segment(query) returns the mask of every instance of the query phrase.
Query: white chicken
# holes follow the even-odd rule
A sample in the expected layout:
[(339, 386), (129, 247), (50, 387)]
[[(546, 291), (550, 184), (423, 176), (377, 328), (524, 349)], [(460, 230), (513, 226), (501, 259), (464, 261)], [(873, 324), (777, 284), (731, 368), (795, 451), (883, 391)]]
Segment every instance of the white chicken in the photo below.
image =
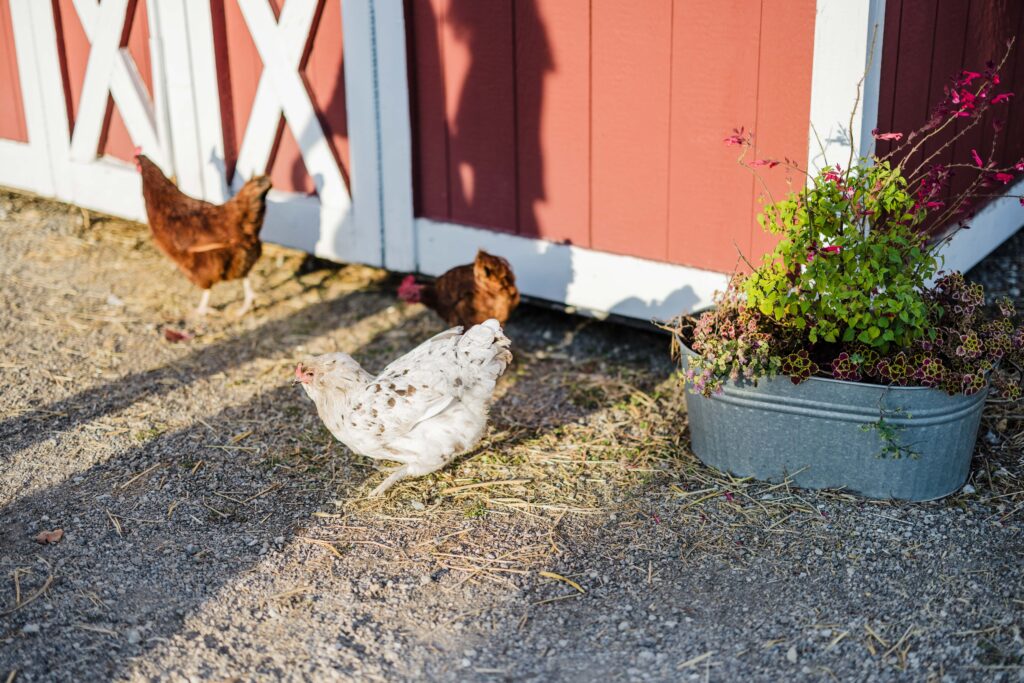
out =
[(332, 434), (354, 452), (370, 458), (402, 462), (369, 496), (379, 496), (402, 478), (432, 473), (473, 447), (482, 437), (487, 421), (488, 409), (497, 381), (511, 361), (510, 342), (497, 321), (490, 319), (463, 332), (463, 327), (455, 327), (437, 335), (390, 364), (375, 378), (344, 352), (324, 354), (296, 367), (296, 379), (316, 405), (319, 416)]

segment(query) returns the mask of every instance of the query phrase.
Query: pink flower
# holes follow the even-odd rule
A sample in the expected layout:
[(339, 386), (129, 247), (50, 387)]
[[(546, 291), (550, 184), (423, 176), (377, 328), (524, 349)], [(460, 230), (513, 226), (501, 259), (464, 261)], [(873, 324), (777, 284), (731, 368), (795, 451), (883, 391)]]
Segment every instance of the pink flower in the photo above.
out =
[(750, 162), (750, 165), (754, 167), (759, 167), (766, 166), (769, 168), (773, 168), (781, 163), (777, 160), (767, 159), (758, 159)]
[(929, 209), (938, 209), (944, 207), (944, 202), (940, 201), (929, 201), (924, 205)]
[(972, 157), (976, 165), (980, 168), (984, 168), (984, 164), (981, 158), (976, 149), (972, 149), (971, 152)]
[(975, 79), (981, 77), (981, 73), (967, 71), (963, 71), (961, 79), (958, 80), (957, 84), (963, 86), (969, 85)]
[(823, 179), (828, 182), (833, 182), (838, 183), (841, 179), (841, 168), (838, 163), (835, 167), (835, 171), (830, 168), (823, 176)]
[(831, 245), (823, 247), (820, 251), (823, 253), (829, 254), (833, 254), (840, 253), (842, 248), (838, 245)]
[(1003, 172), (999, 172), (994, 174), (994, 178), (1004, 184), (1008, 184), (1009, 182), (1013, 180), (1013, 175)]
[(879, 133), (877, 128), (872, 131), (872, 135), (875, 139), (879, 140), (888, 141), (897, 141), (902, 140), (903, 134), (898, 132), (883, 133)]
[(1024, 207), (1024, 196), (1021, 196), (1017, 198), (1021, 206)]
[(1013, 95), (1013, 93), (1000, 93), (993, 98), (992, 101), (993, 104), (997, 104), (1008, 101)]
[(723, 139), (723, 143), (730, 145), (741, 145), (748, 144), (751, 134), (745, 133), (743, 126), (737, 129), (733, 128), (733, 134)]

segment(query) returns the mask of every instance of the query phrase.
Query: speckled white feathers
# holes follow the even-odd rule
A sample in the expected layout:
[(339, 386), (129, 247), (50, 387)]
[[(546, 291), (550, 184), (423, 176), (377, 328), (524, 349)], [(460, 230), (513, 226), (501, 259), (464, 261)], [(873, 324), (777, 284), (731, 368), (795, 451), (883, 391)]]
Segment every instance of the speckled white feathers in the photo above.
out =
[(380, 495), (401, 478), (428, 474), (441, 468), (457, 455), (470, 449), (480, 440), (486, 426), (488, 407), (498, 379), (511, 361), (510, 342), (496, 320), (490, 319), (465, 331), (460, 326), (440, 333), (389, 365), (375, 378), (361, 368), (355, 360), (343, 353), (325, 354), (314, 359), (298, 372), (304, 388), (316, 405), (320, 417), (334, 436), (356, 453), (370, 458), (396, 461), (403, 464), (369, 495)]

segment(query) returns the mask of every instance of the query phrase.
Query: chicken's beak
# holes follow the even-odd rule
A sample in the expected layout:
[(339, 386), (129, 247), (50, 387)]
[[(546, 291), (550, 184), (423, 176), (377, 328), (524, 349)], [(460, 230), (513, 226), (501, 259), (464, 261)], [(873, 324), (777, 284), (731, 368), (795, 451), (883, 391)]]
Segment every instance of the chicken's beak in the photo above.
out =
[(304, 368), (303, 363), (298, 363), (295, 370), (295, 378), (294, 383), (308, 384), (314, 379), (314, 372), (312, 369)]

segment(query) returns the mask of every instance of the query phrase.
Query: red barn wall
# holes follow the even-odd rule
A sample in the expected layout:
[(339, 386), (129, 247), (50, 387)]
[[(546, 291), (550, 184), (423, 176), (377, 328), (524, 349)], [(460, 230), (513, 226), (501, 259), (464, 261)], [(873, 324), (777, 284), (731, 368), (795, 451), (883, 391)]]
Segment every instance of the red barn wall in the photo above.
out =
[[(932, 107), (943, 98), (943, 88), (964, 70), (983, 71), (988, 60), (998, 62), (1006, 51), (1007, 40), (1016, 36), (1017, 42), (1002, 72), (1002, 90), (1016, 92), (1008, 105), (993, 105), (983, 122), (957, 139), (949, 149), (932, 160), (936, 163), (973, 163), (971, 149), (986, 157), (994, 142), (997, 146), (996, 163), (1009, 166), (1024, 156), (1024, 4), (1018, 0), (888, 0), (886, 8), (878, 118), (879, 128), (885, 131), (909, 132), (921, 127), (928, 119)], [(965, 129), (964, 121), (925, 145), (917, 159), (924, 160)], [(973, 174), (961, 173), (953, 176), (950, 191), (957, 192), (965, 188)], [(996, 132), (992, 122), (997, 119), (1002, 122), (1002, 131)], [(890, 149), (889, 143), (880, 143), (879, 151), (885, 153)]]
[[(757, 131), (757, 154), (806, 160), (814, 29), (815, 0), (729, 0), (717, 3), (677, 0), (625, 3), (614, 0), (407, 0), (416, 211), (419, 216), (719, 271), (730, 271), (737, 265), (737, 249), (754, 258), (772, 244), (754, 221), (763, 191), (735, 161), (735, 150), (721, 143), (734, 125)], [(786, 175), (778, 169), (768, 174), (771, 193), (785, 193)]]

